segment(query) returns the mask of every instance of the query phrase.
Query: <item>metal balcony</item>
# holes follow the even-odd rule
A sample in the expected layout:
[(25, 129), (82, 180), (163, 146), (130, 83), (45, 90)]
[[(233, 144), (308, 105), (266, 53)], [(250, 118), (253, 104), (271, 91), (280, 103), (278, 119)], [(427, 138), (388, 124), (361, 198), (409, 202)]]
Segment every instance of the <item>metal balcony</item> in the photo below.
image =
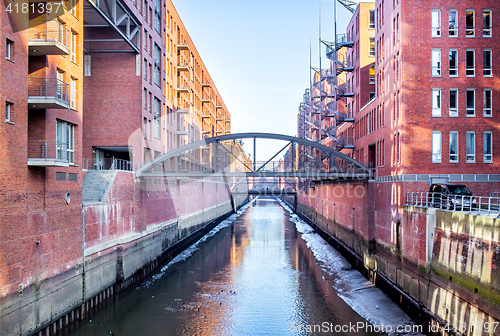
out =
[(190, 71), (191, 69), (191, 67), (190, 62), (183, 57), (179, 56), (178, 58), (178, 62), (177, 69), (179, 71)]
[(187, 131), (183, 128), (179, 127), (177, 130), (177, 135), (189, 135), (188, 131)]
[(192, 107), (188, 104), (182, 104), (178, 106), (177, 107), (177, 113), (180, 114), (190, 114), (190, 107)]
[(66, 109), (70, 108), (68, 90), (68, 84), (56, 78), (34, 77), (28, 77), (28, 109)]
[(32, 20), (29, 22), (30, 26), (28, 44), (30, 56), (45, 55), (69, 55), (70, 51), (69, 49), (70, 39), (70, 31), (57, 20), (50, 21), (40, 20)]
[(178, 50), (190, 50), (189, 45), (187, 44), (178, 44), (177, 47)]
[(28, 140), (28, 166), (43, 167), (69, 167), (68, 145), (69, 144), (51, 140)]

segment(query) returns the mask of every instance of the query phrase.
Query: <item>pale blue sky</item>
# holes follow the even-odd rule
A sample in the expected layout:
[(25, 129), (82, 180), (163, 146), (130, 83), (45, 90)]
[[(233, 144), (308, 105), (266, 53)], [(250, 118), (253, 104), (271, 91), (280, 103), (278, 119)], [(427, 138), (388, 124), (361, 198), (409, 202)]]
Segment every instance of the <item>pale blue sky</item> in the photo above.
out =
[[(319, 67), (318, 53), (319, 17), (320, 1), (302, 0), (255, 0), (251, 1), (231, 0), (172, 0), (185, 26), (226, 105), (232, 117), (232, 133), (251, 132), (264, 132), (296, 135), (296, 122), (298, 107), (305, 89), (309, 86), (309, 67), (310, 41), (312, 41), (313, 67)], [(322, 39), (333, 41), (333, 1), (321, 1), (322, 31)], [(338, 33), (343, 32), (352, 15), (338, 3)], [(258, 151), (257, 160), (267, 160), (269, 156), (273, 154), (272, 149), (279, 150), (284, 144), (278, 143), (274, 145), (268, 144), (259, 148), (266, 147), (265, 152)], [(327, 65), (327, 59), (323, 58), (323, 68)], [(251, 146), (246, 146), (247, 151), (252, 152)]]

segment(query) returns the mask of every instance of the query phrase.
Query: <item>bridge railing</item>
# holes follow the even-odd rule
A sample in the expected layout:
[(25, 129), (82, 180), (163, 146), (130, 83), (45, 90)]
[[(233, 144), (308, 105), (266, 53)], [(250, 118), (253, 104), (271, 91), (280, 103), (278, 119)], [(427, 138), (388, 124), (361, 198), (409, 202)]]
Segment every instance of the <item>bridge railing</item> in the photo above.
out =
[(461, 211), (476, 212), (480, 213), (485, 212), (489, 214), (493, 212), (500, 212), (500, 197), (482, 196), (454, 195), (430, 192), (408, 192), (406, 196), (406, 205), (410, 206), (429, 207), (437, 208), (442, 210)]
[(115, 158), (93, 159), (95, 158), (87, 159), (83, 158), (83, 169), (90, 170), (118, 170), (133, 171), (134, 169), (133, 163), (131, 161), (120, 159)]

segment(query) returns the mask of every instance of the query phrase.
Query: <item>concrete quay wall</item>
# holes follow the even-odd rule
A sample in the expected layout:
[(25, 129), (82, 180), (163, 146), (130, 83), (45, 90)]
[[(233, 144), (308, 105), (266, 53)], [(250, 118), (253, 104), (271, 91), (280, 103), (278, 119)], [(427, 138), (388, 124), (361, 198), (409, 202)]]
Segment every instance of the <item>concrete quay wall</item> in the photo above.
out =
[[(402, 198), (396, 194), (404, 194), (406, 188), (414, 188), (397, 183), (393, 186), (386, 183), (381, 186), (373, 181), (353, 183), (318, 183), (313, 190), (301, 190), (297, 211), (302, 218), (310, 223), (357, 268), (369, 279), (381, 288), (413, 318), (427, 329), (430, 323), (434, 332), (442, 328), (443, 334), (492, 335), (500, 334), (500, 251), (500, 219), (470, 213), (446, 211), (430, 208), (403, 206)], [(398, 191), (396, 193), (383, 193), (385, 189)]]
[[(234, 211), (224, 183), (216, 181), (184, 181), (164, 183), (136, 181), (134, 172), (119, 172), (104, 201), (83, 205), (81, 212), (81, 229), (65, 242), (69, 249), (82, 251), (78, 257), (62, 264), (55, 269), (38, 272), (35, 277), (15, 291), (0, 296), (0, 336), (31, 335), (48, 336), (74, 328), (98, 307), (117, 298), (143, 280), (159, 267), (193, 243)], [(235, 197), (234, 206), (238, 207), (246, 201), (246, 197)], [(201, 198), (207, 201), (197, 203)]]

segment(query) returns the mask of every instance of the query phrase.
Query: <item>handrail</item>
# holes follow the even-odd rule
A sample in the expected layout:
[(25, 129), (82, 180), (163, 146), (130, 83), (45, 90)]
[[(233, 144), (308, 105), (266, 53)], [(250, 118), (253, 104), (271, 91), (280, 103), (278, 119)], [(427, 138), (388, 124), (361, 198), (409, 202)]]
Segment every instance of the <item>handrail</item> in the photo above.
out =
[(407, 192), (406, 199), (406, 205), (410, 206), (431, 207), (437, 208), (442, 210), (461, 211), (466, 211), (470, 212), (477, 211), (480, 213), (485, 210), (489, 214), (500, 211), (500, 197), (482, 196), (454, 195), (431, 192)]

